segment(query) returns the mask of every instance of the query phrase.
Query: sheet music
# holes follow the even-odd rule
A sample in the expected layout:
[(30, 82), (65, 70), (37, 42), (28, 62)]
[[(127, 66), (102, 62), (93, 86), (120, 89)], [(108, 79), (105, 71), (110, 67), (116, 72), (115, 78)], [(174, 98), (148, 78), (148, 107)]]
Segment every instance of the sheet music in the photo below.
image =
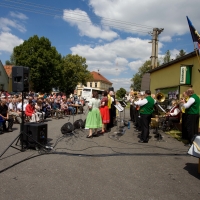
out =
[(119, 103), (118, 105), (114, 105), (118, 111), (122, 112), (124, 109)]

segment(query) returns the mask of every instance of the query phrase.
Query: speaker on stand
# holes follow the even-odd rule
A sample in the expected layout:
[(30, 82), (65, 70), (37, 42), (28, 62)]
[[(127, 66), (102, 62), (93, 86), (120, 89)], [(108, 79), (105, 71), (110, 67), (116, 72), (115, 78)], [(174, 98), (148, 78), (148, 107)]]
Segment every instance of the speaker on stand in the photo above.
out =
[(44, 124), (32, 123), (27, 123), (23, 125), (25, 126), (24, 127), (23, 142), (27, 145), (25, 146), (33, 148), (35, 147), (37, 149), (41, 147), (44, 147), (47, 143), (47, 124), (43, 123)]

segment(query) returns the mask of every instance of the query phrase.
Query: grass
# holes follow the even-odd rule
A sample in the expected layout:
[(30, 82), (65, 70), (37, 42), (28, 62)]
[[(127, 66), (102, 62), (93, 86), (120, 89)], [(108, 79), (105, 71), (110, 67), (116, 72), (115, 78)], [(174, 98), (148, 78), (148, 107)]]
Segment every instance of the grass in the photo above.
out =
[(167, 134), (171, 136), (179, 141), (183, 142), (185, 144), (189, 143), (188, 142), (188, 141), (181, 138), (182, 136), (182, 132), (177, 130), (173, 130), (165, 132)]

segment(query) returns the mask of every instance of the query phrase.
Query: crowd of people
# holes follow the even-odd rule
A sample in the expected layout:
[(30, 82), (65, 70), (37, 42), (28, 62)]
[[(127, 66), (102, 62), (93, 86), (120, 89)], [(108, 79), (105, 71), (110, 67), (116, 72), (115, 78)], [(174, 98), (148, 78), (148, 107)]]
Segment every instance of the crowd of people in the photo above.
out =
[[(72, 105), (77, 104), (83, 109), (83, 105), (85, 104), (84, 100), (79, 97), (75, 96), (68, 98), (64, 93), (58, 94), (54, 93), (49, 95), (45, 94), (41, 95), (37, 95), (34, 93), (30, 92), (22, 97), (22, 93), (11, 95), (7, 93), (0, 93), (0, 127), (3, 126), (3, 132), (8, 131), (12, 131), (13, 121), (17, 121), (18, 123), (22, 123), (22, 108), (26, 117), (29, 117), (29, 122), (40, 122), (54, 113), (56, 116), (58, 111), (63, 114), (76, 114), (76, 108)], [(165, 114), (165, 118), (164, 122), (168, 127), (172, 127), (174, 123), (178, 123), (182, 120), (182, 139), (188, 140), (190, 146), (194, 136), (198, 134), (199, 126), (199, 108), (200, 104), (199, 97), (195, 94), (193, 89), (190, 88), (184, 92), (180, 100), (172, 99), (170, 109)], [(94, 92), (92, 97), (88, 104), (88, 115), (87, 113), (85, 128), (90, 130), (86, 138), (91, 138), (99, 134), (98, 129), (101, 129), (100, 134), (110, 131), (115, 124), (117, 113), (115, 105), (119, 102), (115, 99), (115, 95), (113, 91), (104, 91), (100, 100), (98, 94)], [(146, 90), (145, 92), (140, 92), (130, 98), (130, 120), (134, 122), (135, 128), (139, 132), (140, 140), (137, 142), (144, 143), (148, 143), (149, 137), (150, 122), (156, 109), (156, 105), (158, 101), (153, 93), (152, 95), (150, 90)]]
[[(48, 95), (46, 94), (38, 94), (31, 92), (27, 93), (20, 93), (12, 95), (6, 92), (0, 92), (0, 127), (2, 130), (0, 132), (3, 133), (7, 131), (10, 132), (12, 131), (13, 122), (22, 123), (22, 110), (24, 114), (24, 118), (28, 118), (30, 122), (34, 122), (39, 123), (43, 121), (48, 117), (52, 116), (52, 113), (56, 118), (59, 112), (63, 115), (70, 114), (75, 115), (78, 107), (82, 113), (83, 111), (84, 100), (79, 96), (75, 95), (68, 98), (64, 93), (53, 93)], [(76, 105), (76, 107), (73, 106)], [(23, 94), (23, 98), (22, 95)]]
[[(199, 97), (195, 94), (193, 89), (189, 88), (188, 90), (183, 93), (182, 97), (179, 101), (174, 99), (171, 102), (171, 106), (169, 110), (165, 114), (165, 119), (163, 123), (168, 125), (168, 127), (172, 127), (174, 123), (180, 123), (182, 120), (182, 139), (188, 140), (188, 145), (191, 145), (195, 135), (198, 135), (199, 126), (199, 122), (200, 102)], [(155, 95), (150, 93), (152, 92), (146, 89), (145, 93), (141, 92), (136, 95), (130, 99), (130, 115), (131, 119), (130, 120), (134, 122), (136, 130), (142, 134), (139, 134), (140, 138), (138, 142), (143, 143), (148, 143), (149, 139), (149, 131), (151, 119), (156, 109), (155, 105), (158, 103)]]

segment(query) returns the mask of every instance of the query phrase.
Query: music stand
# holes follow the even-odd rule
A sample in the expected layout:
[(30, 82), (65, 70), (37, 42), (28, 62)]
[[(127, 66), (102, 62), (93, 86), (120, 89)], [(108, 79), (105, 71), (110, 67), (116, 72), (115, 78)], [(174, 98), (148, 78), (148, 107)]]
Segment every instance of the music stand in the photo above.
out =
[[(121, 118), (121, 113), (122, 113), (124, 109), (121, 105), (122, 104), (116, 104), (118, 105), (114, 105), (117, 110), (118, 110), (119, 114), (119, 119), (117, 121), (117, 134), (120, 133), (120, 134), (123, 133), (123, 129), (119, 129), (120, 126), (121, 128), (122, 116)], [(120, 125), (119, 127), (118, 123), (120, 119)]]

